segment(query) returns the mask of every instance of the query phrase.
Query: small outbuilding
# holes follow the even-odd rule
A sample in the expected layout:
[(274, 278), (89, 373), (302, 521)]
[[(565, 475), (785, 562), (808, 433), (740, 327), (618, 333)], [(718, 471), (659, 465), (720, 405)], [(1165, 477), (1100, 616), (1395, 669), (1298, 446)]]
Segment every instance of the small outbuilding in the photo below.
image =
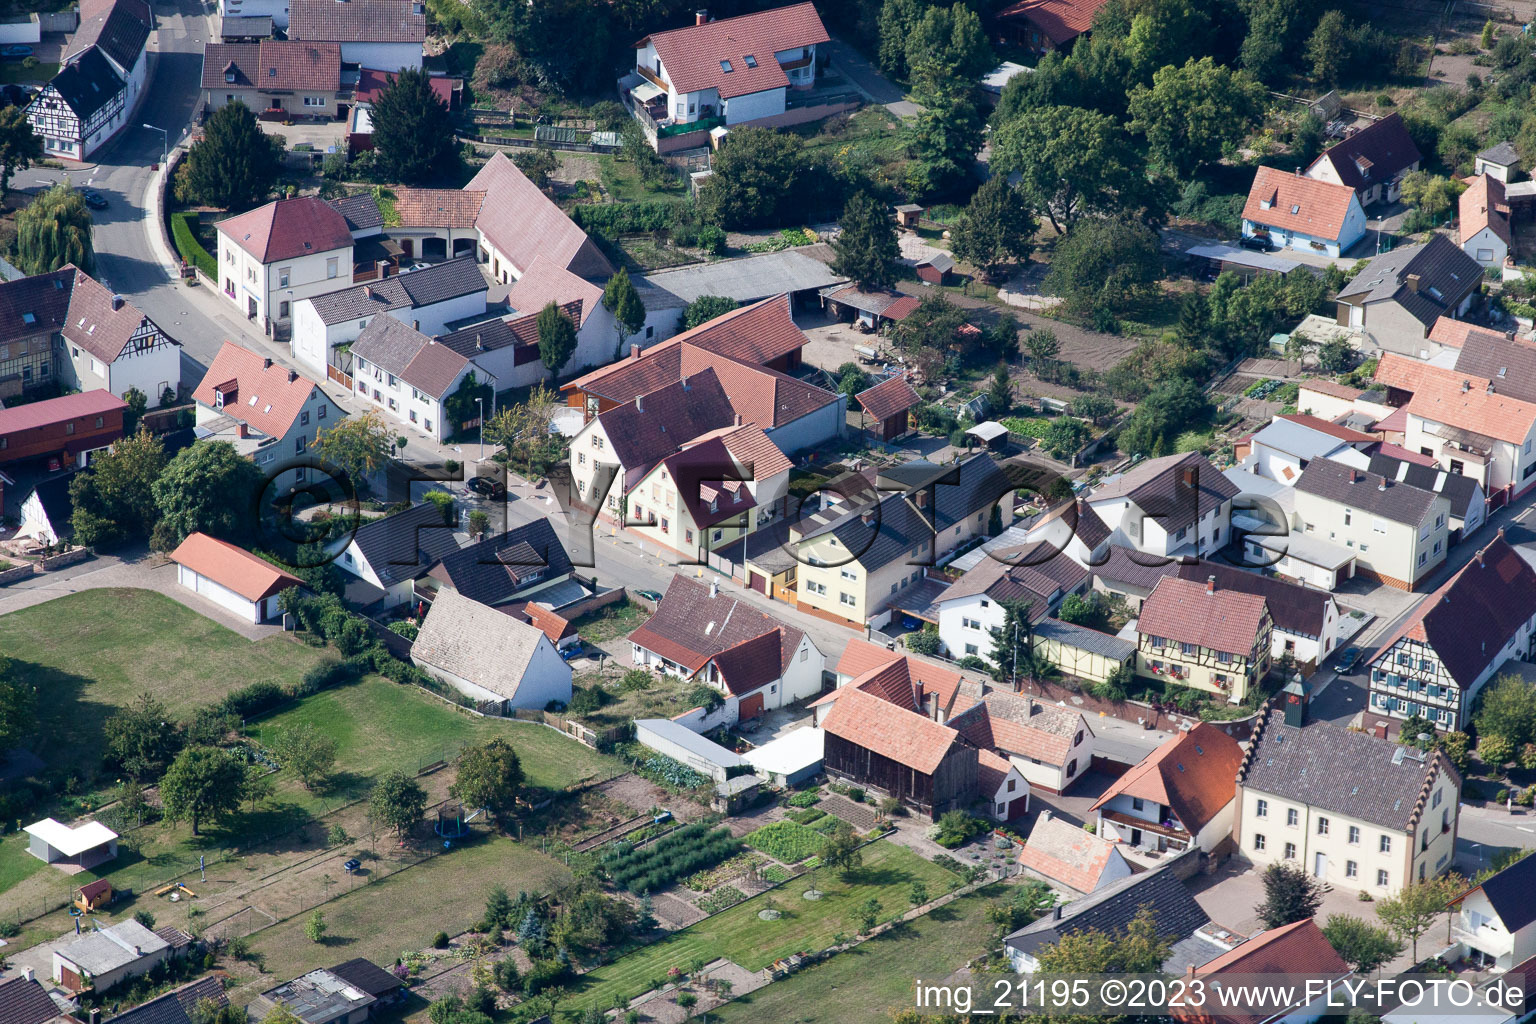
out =
[(911, 431), (909, 411), (921, 403), (921, 398), (903, 374), (897, 374), (855, 395), (866, 430), (873, 432), (879, 440), (891, 443)]
[(895, 207), (895, 212), (898, 223), (901, 227), (915, 229), (919, 224), (924, 207), (917, 204), (903, 204)]
[(86, 913), (92, 913), (110, 904), (114, 897), (114, 892), (109, 880), (103, 878), (89, 883), (77, 889), (74, 895), (73, 905)]
[(942, 285), (951, 283), (954, 276), (954, 260), (948, 253), (936, 252), (914, 265), (914, 270), (918, 278), (929, 284)]
[(719, 783), (725, 782), (731, 771), (750, 765), (746, 759), (682, 725), (669, 719), (635, 719), (635, 740), (646, 747), (679, 762)]
[(119, 983), (148, 973), (172, 955), (170, 943), (134, 919), (128, 919), (108, 927), (86, 933), (74, 941), (52, 951), (52, 977), (55, 982), (72, 994), (91, 989), (99, 994), (106, 992)]
[(1009, 433), (1007, 428), (1001, 423), (994, 421), (988, 421), (976, 424), (965, 431), (967, 437), (972, 439), (981, 446), (993, 451), (1006, 451), (1009, 443)]
[(94, 820), (73, 828), (49, 817), (23, 828), (29, 836), (28, 852), (42, 861), (68, 871), (77, 871), (91, 868), (117, 857), (118, 834)]
[(772, 785), (782, 788), (793, 788), (806, 784), (822, 772), (825, 738), (824, 731), (813, 726), (805, 726), (785, 733), (770, 741), (748, 751), (744, 756), (759, 777)]
[(252, 553), (237, 546), (196, 531), (189, 535), (169, 557), (178, 565), (178, 580), (180, 584), (252, 624), (263, 623), (279, 616), (278, 597), (284, 590), (302, 585), (302, 581)]
[(1512, 142), (1505, 140), (1476, 154), (1474, 168), (1474, 177), (1487, 174), (1503, 183), (1508, 184), (1519, 175), (1519, 155)]

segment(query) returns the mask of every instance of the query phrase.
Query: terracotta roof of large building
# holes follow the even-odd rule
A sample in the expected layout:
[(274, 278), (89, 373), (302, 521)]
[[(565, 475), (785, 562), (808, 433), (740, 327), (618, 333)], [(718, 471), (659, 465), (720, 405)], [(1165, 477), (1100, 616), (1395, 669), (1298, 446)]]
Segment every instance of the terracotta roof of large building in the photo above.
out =
[(1536, 571), (1500, 534), (1437, 590), (1417, 606), (1413, 614), (1380, 644), (1371, 660), (1387, 673), (1393, 670), (1387, 659), (1394, 644), (1405, 637), (1430, 644), (1442, 665), (1460, 687), (1470, 688), (1484, 671), (1505, 650), (1505, 646), (1536, 614)]
[[(398, 78), (398, 72), (363, 67), (359, 71), (359, 79), (354, 91), (354, 101), (359, 104), (375, 104), (383, 91)], [(462, 79), (433, 74), (427, 81), (431, 92), (447, 106), (452, 106), (455, 91), (462, 83)]]
[(1020, 0), (996, 12), (996, 20), (1021, 18), (1037, 26), (1054, 46), (1060, 46), (1089, 31), (1094, 16), (1109, 0)]
[(1410, 415), (1514, 444), (1522, 444), (1536, 422), (1536, 402), (1524, 401), (1500, 392), (1495, 380), (1415, 361), (1394, 353), (1383, 353), (1375, 378), (1391, 387), (1412, 392), (1412, 397), (1404, 407)]
[(636, 45), (652, 44), (673, 87), (680, 94), (714, 89), (724, 99), (788, 86), (788, 78), (776, 59), (774, 53), (829, 42), (829, 37), (813, 5), (808, 2), (651, 34)]
[(1019, 864), (1081, 893), (1092, 893), (1100, 884), (1104, 872), (1117, 853), (1115, 844), (1067, 820), (1045, 812), (1039, 816), (1019, 854)]
[(1338, 241), (1352, 205), (1357, 203), (1353, 188), (1289, 173), (1277, 168), (1260, 166), (1241, 215), (1243, 220), (1315, 238)]
[(897, 374), (857, 394), (855, 398), (864, 412), (878, 422), (907, 411), (920, 403), (921, 399), (904, 374)]
[(1394, 112), (1335, 144), (1318, 157), (1319, 162), (1326, 161), (1332, 165), (1340, 181), (1353, 190), (1361, 190), (1390, 181), (1421, 160), (1421, 155), (1413, 141), (1400, 114)]
[(66, 321), (75, 276), (78, 272), (71, 264), (56, 271), (19, 278), (0, 284), (0, 343), (20, 340), (61, 331)]
[(1282, 710), (1272, 709), (1258, 719), (1256, 730), (1237, 775), (1238, 785), (1398, 831), (1414, 828), (1425, 813), (1434, 777), (1443, 773), (1460, 785), (1460, 777), (1443, 752), (1437, 750), (1423, 756), (1390, 740), (1351, 730), (1331, 722), (1315, 721), (1300, 727), (1285, 724)]
[(1177, 643), (1191, 643), (1207, 649), (1247, 656), (1259, 643), (1266, 616), (1266, 601), (1262, 596), (1223, 589), (1218, 586), (1212, 590), (1206, 584), (1171, 576), (1162, 578), (1142, 605), (1137, 628), (1139, 634), (1164, 638)]
[(1328, 607), (1332, 602), (1331, 593), (1274, 577), (1246, 571), (1218, 561), (1202, 560), (1177, 565), (1177, 573), (1182, 579), (1204, 584), (1211, 575), (1216, 576), (1218, 588), (1258, 595), (1264, 598), (1276, 629), (1321, 640), (1324, 633)]
[(1478, 326), (1466, 321), (1455, 320), (1448, 316), (1440, 316), (1434, 323), (1428, 336), (1430, 340), (1449, 347), (1463, 348), (1469, 337), (1484, 335), (1493, 336), (1503, 339), (1504, 335), (1500, 332)]
[(524, 271), (522, 276), (513, 284), (507, 295), (507, 304), (519, 313), (535, 315), (551, 302), (563, 306), (574, 301), (580, 302), (579, 328), (602, 304), (603, 288), (577, 275), (545, 255), (538, 255)]
[(1082, 714), (1074, 709), (1057, 706), (1006, 691), (989, 688), (978, 696), (980, 705), (962, 718), (958, 714), (951, 720), (967, 739), (979, 746), (1000, 751), (1008, 755), (1025, 757), (1056, 766), (1064, 766), (1077, 734), (1089, 731)]
[[(245, 422), (270, 437), (279, 438), (285, 436), (317, 386), (309, 379), (285, 368), (250, 350), (226, 340), (193, 395), (194, 400), (210, 408), (219, 408), (225, 416)], [(222, 393), (222, 405), (216, 403), (216, 392)]]
[(1169, 807), (1190, 835), (1195, 836), (1235, 797), (1235, 775), (1244, 753), (1238, 742), (1213, 725), (1199, 722), (1193, 729), (1170, 738), (1114, 782), (1090, 809), (1097, 810), (1118, 794), (1136, 797)]
[(695, 674), (715, 659), (728, 691), (737, 695), (748, 693), (782, 677), (805, 636), (803, 631), (765, 613), (709, 584), (675, 574), (654, 616), (628, 637), (631, 643), (671, 660)]
[(482, 208), (485, 197), (485, 193), (468, 189), (424, 188), (396, 187), (394, 207), (402, 227), (424, 227), (466, 229), (473, 228)]
[(1511, 243), (1510, 209), (1506, 199), (1504, 182), (1486, 173), (1476, 177), (1458, 199), (1458, 219), (1459, 241), (1465, 246), (1471, 238), (1486, 228), (1507, 245)]
[(291, 587), (302, 585), (302, 581), (256, 555), (237, 546), (200, 532), (194, 532), (186, 537), (170, 556), (173, 561), (251, 601), (259, 601)]
[(755, 482), (761, 482), (793, 468), (793, 463), (761, 429), (753, 424), (721, 428), (697, 440), (701, 441), (717, 435), (731, 456), (745, 469), (750, 471), (750, 479)]
[(218, 91), (225, 88), (252, 89), (263, 91), (296, 91), (335, 92), (340, 86), (341, 54), (339, 44), (267, 39), (256, 43), (205, 43), (202, 76), (202, 89)]
[(412, 387), (441, 402), (470, 362), (467, 358), (447, 346), (439, 343), (392, 316), (375, 316), (353, 342), (351, 350), (353, 356), (383, 369)]
[(828, 735), (838, 737), (922, 774), (932, 775), (954, 747), (966, 748), (954, 729), (862, 690), (845, 688), (823, 720), (822, 727)]
[(857, 637), (849, 639), (835, 667), (837, 674), (856, 678), (868, 672), (905, 657), (900, 653)]
[(344, 43), (421, 43), (425, 38), (426, 19), (423, 5), (412, 0), (290, 0), (289, 38), (299, 40)]
[(217, 229), (262, 264), (343, 249), (351, 249), (353, 240), (345, 218), (322, 199), (307, 196), (281, 199), (217, 223)]
[(143, 0), (81, 0), (79, 26), (71, 37), (65, 51), (66, 57), (72, 56), (94, 45), (126, 73), (132, 70), (145, 49), (154, 21), (150, 5)]
[[(466, 192), (482, 192), (485, 197), (475, 224), (491, 245), (515, 263), (518, 273), (523, 273), (541, 254), (581, 277), (605, 278), (613, 273), (613, 267), (594, 242), (502, 152), (496, 152), (479, 170), (465, 188)], [(335, 7), (334, 0), (315, 0)]]
[[(1305, 919), (1262, 932), (1200, 967), (1194, 968), (1194, 977), (1210, 980), (1224, 974), (1240, 976), (1244, 982), (1252, 982), (1258, 975), (1280, 975), (1288, 977), (1345, 977), (1353, 971), (1328, 941), (1314, 919)], [(1258, 1018), (1257, 1014), (1237, 1010), (1227, 1013), (1202, 1006), (1198, 1008), (1174, 1008), (1171, 1019), (1188, 1024), (1248, 1024)], [(1292, 1005), (1273, 1007), (1277, 1014), (1305, 1005), (1305, 999), (1297, 998)]]

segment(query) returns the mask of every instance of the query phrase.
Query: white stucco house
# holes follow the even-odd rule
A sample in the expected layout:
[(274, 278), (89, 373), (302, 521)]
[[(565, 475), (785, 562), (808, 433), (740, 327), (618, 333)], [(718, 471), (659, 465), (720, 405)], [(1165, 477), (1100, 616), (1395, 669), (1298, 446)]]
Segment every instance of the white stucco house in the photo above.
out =
[(1151, 555), (1174, 557), (1187, 555), (1210, 556), (1231, 540), (1232, 500), (1240, 491), (1199, 452), (1148, 459), (1117, 476), (1108, 477), (1086, 497), (1086, 503), (1113, 534), (1113, 543)]
[[(436, 437), (448, 437), (455, 433), (459, 424), (446, 422), (444, 403), (476, 369), (476, 363), (389, 315), (375, 317), (351, 345), (353, 393), (383, 413), (389, 419)], [(477, 382), (499, 385), (485, 373), (476, 374)], [(483, 411), (488, 418), (495, 411), (489, 407)]]
[(345, 219), (332, 206), (315, 197), (283, 198), (217, 223), (218, 284), (221, 294), (238, 308), (241, 314), (269, 333), (273, 324), (290, 321), (293, 305), (301, 300), (353, 285), (352, 235)]
[(1231, 835), (1235, 810), (1235, 774), (1244, 752), (1235, 740), (1209, 723), (1202, 723), (1169, 739), (1112, 784), (1090, 809), (1097, 812), (1097, 835), (1125, 846), (1127, 852), (1178, 852), (1195, 846), (1208, 854)]
[(258, 624), (280, 616), (278, 599), (283, 590), (302, 585), (302, 581), (265, 560), (237, 546), (202, 533), (191, 533), (169, 557), (178, 565), (178, 584), (208, 599), (246, 622)]
[(343, 62), (380, 71), (395, 72), (406, 68), (421, 69), (426, 26), (424, 0), (289, 0), (287, 14), (288, 37), (295, 40), (340, 44)]
[(1536, 958), (1536, 901), (1531, 898), (1536, 886), (1536, 857), (1527, 855), (1458, 896), (1452, 905), (1451, 936), (1463, 956), (1485, 970), (1502, 972)]
[(552, 701), (570, 702), (572, 670), (543, 631), (502, 611), (476, 602), (449, 588), (441, 588), (411, 649), (411, 659), (418, 667), (480, 703), (491, 703), (504, 712), (514, 708), (542, 709)]

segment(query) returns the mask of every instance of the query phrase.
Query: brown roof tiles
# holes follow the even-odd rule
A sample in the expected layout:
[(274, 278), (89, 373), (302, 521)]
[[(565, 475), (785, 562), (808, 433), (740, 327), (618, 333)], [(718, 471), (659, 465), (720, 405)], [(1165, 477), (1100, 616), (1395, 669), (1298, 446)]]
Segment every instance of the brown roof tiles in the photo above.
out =
[(263, 264), (336, 250), (351, 248), (353, 240), (345, 219), (333, 207), (317, 197), (297, 197), (277, 200), (247, 212), (218, 222), (216, 226), (219, 231)]
[(1137, 627), (1139, 634), (1165, 638), (1177, 643), (1190, 643), (1208, 649), (1245, 656), (1258, 646), (1267, 618), (1267, 606), (1262, 596), (1217, 588), (1212, 592), (1202, 583), (1181, 579), (1176, 576), (1164, 576), (1143, 604)]
[(1170, 738), (1113, 783), (1090, 809), (1097, 810), (1117, 795), (1136, 797), (1169, 807), (1190, 835), (1195, 836), (1236, 797), (1235, 776), (1244, 753), (1236, 740), (1209, 723), (1199, 723), (1192, 729)]
[(669, 79), (679, 94), (714, 89), (724, 99), (789, 85), (787, 77), (773, 54), (826, 42), (830, 39), (812, 3), (804, 3), (652, 34), (639, 43), (651, 42)]

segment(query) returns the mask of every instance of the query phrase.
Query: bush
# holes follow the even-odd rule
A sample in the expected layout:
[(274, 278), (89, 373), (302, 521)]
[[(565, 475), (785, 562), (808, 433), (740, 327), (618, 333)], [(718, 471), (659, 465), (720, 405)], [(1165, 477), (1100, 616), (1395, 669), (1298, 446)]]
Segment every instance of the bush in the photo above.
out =
[(449, 936), (443, 931), (439, 931), (434, 937), (432, 943), (433, 947), (437, 949), (444, 949), (448, 947), (449, 943)]
[(571, 210), (572, 220), (586, 231), (612, 238), (625, 234), (670, 230), (679, 224), (696, 224), (699, 218), (690, 200), (650, 200), (641, 202), (579, 205)]
[(234, 715), (242, 719), (246, 719), (276, 707), (283, 703), (287, 696), (280, 685), (271, 681), (264, 681), (249, 684), (227, 695), (213, 707), (221, 713)]
[(788, 798), (787, 802), (790, 806), (802, 808), (812, 807), (820, 801), (821, 797), (819, 791), (813, 790), (810, 790), (795, 794)]
[(179, 254), (183, 261), (195, 267), (212, 280), (217, 281), (218, 270), (216, 261), (199, 242), (192, 224), (197, 221), (197, 214), (192, 212), (179, 212), (172, 215), (172, 235)]

